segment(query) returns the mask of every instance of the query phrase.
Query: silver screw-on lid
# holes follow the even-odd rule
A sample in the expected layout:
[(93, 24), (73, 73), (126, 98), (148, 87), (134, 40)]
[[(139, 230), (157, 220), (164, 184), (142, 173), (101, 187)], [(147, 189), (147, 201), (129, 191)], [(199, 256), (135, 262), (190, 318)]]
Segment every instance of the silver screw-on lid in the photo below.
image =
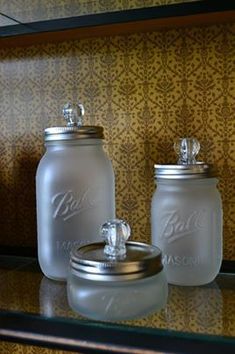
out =
[(70, 103), (66, 103), (63, 108), (63, 116), (67, 123), (67, 126), (46, 128), (44, 134), (45, 132), (45, 140), (46, 142), (50, 141), (67, 140), (86, 139), (90, 138), (103, 139), (104, 137), (103, 131), (103, 127), (99, 126), (83, 126), (83, 119), (85, 112), (83, 105), (80, 102), (75, 105)]
[(161, 252), (157, 247), (138, 242), (125, 242), (130, 235), (130, 226), (122, 220), (116, 219), (104, 224), (101, 229), (101, 234), (105, 240), (106, 244), (103, 242), (86, 245), (72, 251), (70, 263), (72, 273), (79, 277), (91, 280), (104, 281), (125, 281), (139, 279), (151, 276), (157, 274), (162, 270)]
[(174, 145), (175, 152), (179, 155), (177, 165), (172, 164), (164, 165), (156, 164), (154, 165), (155, 173), (155, 178), (160, 179), (193, 179), (213, 177), (216, 176), (211, 166), (203, 162), (196, 161), (196, 156), (200, 149), (200, 144), (197, 139), (193, 138), (180, 138)]

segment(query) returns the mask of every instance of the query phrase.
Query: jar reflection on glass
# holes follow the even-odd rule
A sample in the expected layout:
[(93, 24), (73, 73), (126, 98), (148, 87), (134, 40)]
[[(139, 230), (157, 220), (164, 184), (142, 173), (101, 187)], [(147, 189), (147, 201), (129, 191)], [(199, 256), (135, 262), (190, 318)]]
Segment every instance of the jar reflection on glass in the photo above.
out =
[(60, 316), (64, 316), (68, 314), (69, 306), (68, 306), (66, 290), (66, 282), (58, 282), (51, 280), (44, 276), (41, 281), (40, 286), (39, 292), (40, 312), (43, 316), (52, 317), (60, 315)]

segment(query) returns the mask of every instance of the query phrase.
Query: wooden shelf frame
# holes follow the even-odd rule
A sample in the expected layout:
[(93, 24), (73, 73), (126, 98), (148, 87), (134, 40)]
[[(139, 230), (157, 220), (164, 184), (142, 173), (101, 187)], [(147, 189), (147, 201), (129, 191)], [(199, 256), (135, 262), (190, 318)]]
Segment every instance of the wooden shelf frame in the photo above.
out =
[(108, 36), (122, 34), (131, 34), (129, 33), (152, 31), (161, 28), (166, 28), (179, 27), (217, 23), (231, 22), (235, 21), (235, 1), (231, 0), (200, 0), (195, 2), (183, 3), (127, 10), (105, 13), (94, 14), (35, 22), (5, 26), (0, 28), (0, 47), (28, 45), (49, 42), (55, 42), (72, 39), (84, 38), (98, 36)]

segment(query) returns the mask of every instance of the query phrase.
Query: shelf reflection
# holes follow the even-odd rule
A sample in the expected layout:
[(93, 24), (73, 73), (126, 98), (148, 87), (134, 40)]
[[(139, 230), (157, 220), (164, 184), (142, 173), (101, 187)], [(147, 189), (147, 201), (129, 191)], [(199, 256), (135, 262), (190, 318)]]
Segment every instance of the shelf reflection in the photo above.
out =
[[(183, 332), (202, 334), (211, 334), (219, 336), (226, 336), (235, 337), (235, 275), (231, 275), (220, 274), (214, 282), (206, 286), (194, 287), (189, 287), (169, 286), (169, 292), (167, 304), (164, 309), (152, 313), (147, 316), (133, 320), (128, 320), (117, 322), (121, 324), (159, 329), (173, 330)], [(1, 310), (25, 313), (33, 313), (45, 317), (63, 320), (76, 319), (80, 321), (87, 320), (71, 309), (68, 304), (67, 297), (66, 284), (50, 280), (43, 276), (38, 267), (36, 261), (14, 268), (10, 267), (3, 267), (1, 261), (0, 276), (1, 285), (0, 298), (0, 306)]]
[[(185, 287), (169, 286), (169, 291), (168, 300), (165, 308), (153, 312), (145, 317), (129, 321), (127, 320), (120, 322), (135, 325), (139, 325), (156, 328), (162, 328), (186, 332), (188, 331), (198, 333), (216, 334), (220, 335), (223, 331), (223, 299), (221, 291), (216, 281), (205, 287)], [(56, 317), (60, 316), (65, 317), (84, 318), (69, 307), (67, 297), (66, 284), (50, 280), (42, 276), (39, 293), (40, 310), (40, 314), (49, 317)]]

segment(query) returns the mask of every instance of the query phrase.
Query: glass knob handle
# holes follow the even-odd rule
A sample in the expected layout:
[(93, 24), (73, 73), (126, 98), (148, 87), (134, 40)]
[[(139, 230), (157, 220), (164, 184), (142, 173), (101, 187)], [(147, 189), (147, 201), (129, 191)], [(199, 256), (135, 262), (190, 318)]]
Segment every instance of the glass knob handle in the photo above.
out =
[(128, 239), (130, 237), (131, 231), (129, 224), (122, 220), (118, 219), (114, 219), (108, 221), (101, 226), (101, 235), (104, 240), (106, 244), (104, 248), (104, 252), (106, 255), (114, 258), (119, 257), (124, 257), (126, 254), (126, 248), (125, 243)]
[(174, 144), (174, 149), (178, 156), (179, 156), (177, 164), (195, 164), (197, 163), (196, 158), (196, 156), (199, 152), (200, 148), (200, 144), (198, 140), (194, 138), (181, 138), (176, 142)]
[(84, 107), (79, 101), (77, 104), (73, 105), (71, 102), (65, 104), (62, 111), (68, 127), (79, 126), (81, 126), (83, 123), (83, 119), (85, 112)]

